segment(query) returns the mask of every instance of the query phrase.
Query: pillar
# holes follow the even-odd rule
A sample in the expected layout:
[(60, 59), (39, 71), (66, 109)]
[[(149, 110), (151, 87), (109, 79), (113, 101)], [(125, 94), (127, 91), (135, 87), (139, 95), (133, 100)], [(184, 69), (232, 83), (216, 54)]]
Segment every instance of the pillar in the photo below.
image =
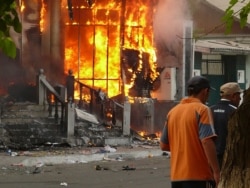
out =
[(50, 68), (52, 80), (53, 79), (57, 81), (61, 81), (63, 80), (64, 70), (64, 34), (62, 25), (61, 6), (61, 0), (54, 0), (49, 2), (51, 7), (50, 12), (50, 62)]
[(67, 130), (66, 136), (67, 134), (67, 138), (70, 138), (74, 136), (75, 119), (75, 104), (70, 101), (67, 103), (66, 110), (66, 124), (67, 128), (66, 132)]
[(130, 135), (130, 131), (131, 117), (131, 104), (127, 101), (124, 102), (123, 117), (123, 135)]

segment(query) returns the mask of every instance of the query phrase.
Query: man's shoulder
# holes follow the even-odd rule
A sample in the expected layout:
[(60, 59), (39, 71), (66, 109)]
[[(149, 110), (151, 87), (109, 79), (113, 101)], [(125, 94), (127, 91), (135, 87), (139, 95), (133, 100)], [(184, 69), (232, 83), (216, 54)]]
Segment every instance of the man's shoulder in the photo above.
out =
[(227, 107), (231, 104), (230, 101), (225, 100), (221, 100), (219, 101), (215, 104), (209, 107), (212, 109), (220, 107)]
[(211, 111), (216, 113), (217, 112), (221, 113), (233, 111), (237, 109), (237, 108), (228, 101), (222, 101), (218, 103), (214, 105), (213, 105), (210, 107)]

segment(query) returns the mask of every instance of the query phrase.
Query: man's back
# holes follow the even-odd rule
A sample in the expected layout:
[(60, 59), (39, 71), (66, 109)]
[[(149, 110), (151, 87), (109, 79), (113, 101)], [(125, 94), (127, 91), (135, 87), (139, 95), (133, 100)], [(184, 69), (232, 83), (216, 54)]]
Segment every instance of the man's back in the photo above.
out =
[(229, 118), (236, 109), (240, 103), (242, 90), (237, 82), (230, 82), (223, 84), (220, 88), (220, 92), (221, 100), (215, 105), (211, 107), (211, 110), (213, 114), (214, 124), (215, 129), (216, 133), (218, 136), (216, 140), (216, 147), (217, 157), (219, 162), (220, 168), (222, 165), (223, 157), (226, 145), (226, 141), (228, 133), (228, 122)]
[(216, 140), (216, 150), (218, 155), (222, 155), (224, 152), (226, 144), (226, 139), (228, 131), (227, 127), (228, 125), (228, 120), (231, 115), (232, 115), (234, 111), (235, 113), (236, 107), (231, 104), (229, 100), (221, 100), (215, 105), (211, 106), (211, 110), (213, 115), (214, 124), (215, 132), (218, 136)]
[(216, 156), (216, 151), (214, 141), (216, 135), (213, 127), (211, 111), (205, 104), (209, 96), (209, 93), (212, 88), (206, 78), (202, 76), (193, 76), (187, 83), (187, 89), (188, 97), (182, 99), (180, 103), (171, 109), (166, 118), (165, 124), (162, 131), (160, 142), (160, 146), (162, 150), (171, 152), (171, 182), (172, 188), (186, 187), (199, 188), (206, 188), (210, 182), (214, 182), (215, 185), (218, 185), (220, 177), (220, 172), (218, 162)]
[[(171, 110), (167, 117), (169, 137), (169, 141), (171, 150), (171, 178), (173, 181), (186, 180), (188, 181), (193, 180), (205, 180), (203, 179), (212, 180), (212, 174), (205, 154), (200, 140), (204, 139), (208, 136), (214, 136), (214, 131), (213, 133), (209, 123), (211, 118), (208, 107), (201, 103), (198, 99), (192, 98), (182, 99), (181, 103)], [(206, 134), (209, 132), (209, 135)]]

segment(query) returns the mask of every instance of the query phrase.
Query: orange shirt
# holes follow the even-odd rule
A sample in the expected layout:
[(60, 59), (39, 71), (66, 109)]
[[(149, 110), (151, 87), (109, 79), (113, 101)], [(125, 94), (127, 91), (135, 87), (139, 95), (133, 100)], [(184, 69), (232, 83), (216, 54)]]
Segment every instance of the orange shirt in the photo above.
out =
[(184, 99), (168, 113), (167, 118), (166, 124), (161, 139), (162, 143), (169, 144), (171, 153), (171, 181), (206, 180), (212, 180), (213, 176), (205, 154), (200, 140), (216, 136), (213, 126), (213, 122), (210, 110), (206, 105), (202, 104), (199, 100), (195, 98), (190, 97)]

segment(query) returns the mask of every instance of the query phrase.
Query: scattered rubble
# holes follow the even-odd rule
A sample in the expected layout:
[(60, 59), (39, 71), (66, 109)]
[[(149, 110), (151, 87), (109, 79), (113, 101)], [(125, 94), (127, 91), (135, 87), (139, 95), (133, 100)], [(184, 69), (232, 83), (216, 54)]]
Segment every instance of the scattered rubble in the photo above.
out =
[[(130, 161), (142, 156), (152, 158), (156, 156), (160, 156), (160, 153), (168, 158), (172, 155), (168, 152), (161, 152), (156, 146), (132, 144), (132, 145), (124, 147), (115, 146), (111, 146), (107, 145), (103, 147), (55, 147), (58, 145), (54, 144), (53, 147), (47, 148), (46, 150), (42, 147), (38, 149), (30, 151), (21, 151), (15, 150), (10, 151), (17, 153), (14, 156), (9, 154), (8, 150), (0, 152), (0, 155), (2, 159), (10, 161), (21, 161), (17, 158), (22, 158), (21, 162), (5, 163), (1, 163), (0, 168), (0, 175), (12, 174), (33, 174), (33, 175), (45, 173), (49, 173), (54, 166), (62, 163), (56, 163), (59, 161), (66, 165), (69, 164), (79, 164), (91, 162), (95, 163), (95, 170), (129, 171), (136, 170), (135, 166), (130, 163), (124, 165), (124, 161)], [(111, 167), (103, 165), (99, 162), (103, 162), (107, 165), (109, 161), (122, 162), (123, 166), (115, 169)], [(92, 159), (98, 156), (98, 161)], [(26, 161), (26, 155), (30, 159)], [(91, 160), (83, 160), (87, 158)], [(7, 159), (9, 156), (10, 160)]]
[(126, 166), (121, 167), (124, 169), (122, 170), (135, 170), (137, 168)]

